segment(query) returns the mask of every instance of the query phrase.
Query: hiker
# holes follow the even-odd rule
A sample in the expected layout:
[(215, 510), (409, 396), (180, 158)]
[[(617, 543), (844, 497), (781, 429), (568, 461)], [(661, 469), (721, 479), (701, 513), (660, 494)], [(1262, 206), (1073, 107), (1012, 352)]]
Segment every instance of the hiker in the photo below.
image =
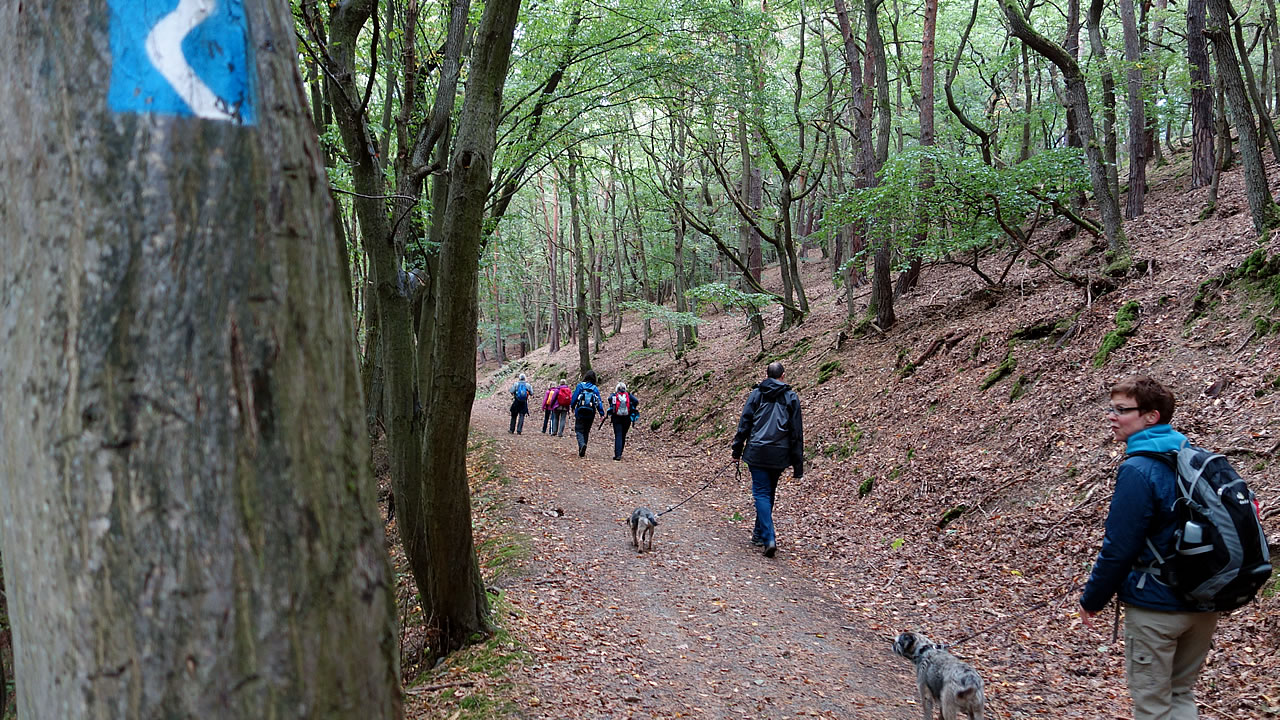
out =
[(750, 471), (757, 519), (752, 534), (752, 545), (765, 547), (764, 556), (772, 558), (777, 553), (776, 534), (772, 516), (778, 482), (784, 469), (791, 466), (795, 480), (803, 477), (803, 438), (802, 415), (798, 395), (783, 381), (785, 369), (779, 361), (767, 366), (767, 378), (756, 386), (746, 401), (732, 446), (733, 460), (745, 459)]
[(548, 433), (548, 426), (552, 413), (552, 409), (555, 399), (557, 387), (555, 384), (550, 384), (544, 394), (544, 399), (542, 405), (543, 415), (542, 434)]
[(522, 434), (524, 418), (529, 414), (528, 399), (531, 389), (527, 382), (525, 374), (521, 373), (517, 382), (508, 390), (513, 397), (513, 401), (510, 408), (511, 418), (509, 433)]
[(597, 377), (594, 370), (588, 370), (584, 376), (582, 381), (575, 386), (571, 399), (571, 406), (575, 414), (575, 434), (577, 439), (579, 457), (585, 456), (585, 452), (593, 422), (597, 414), (601, 416), (606, 415), (603, 407), (596, 382)]
[(561, 376), (556, 387), (556, 395), (553, 401), (552, 410), (551, 428), (550, 433), (554, 436), (563, 436), (567, 422), (567, 415), (571, 405), (572, 391), (568, 384), (565, 376)]
[(1173, 557), (1176, 520), (1173, 509), (1178, 495), (1176, 472), (1162, 461), (1133, 453), (1177, 451), (1188, 439), (1169, 425), (1177, 401), (1169, 390), (1149, 377), (1133, 376), (1112, 386), (1107, 414), (1113, 439), (1125, 442), (1127, 458), (1119, 466), (1100, 553), (1080, 599), (1082, 620), (1087, 627), (1115, 594), (1125, 610), (1126, 675), (1136, 720), (1188, 720), (1198, 717), (1193, 690), (1219, 619), (1219, 612), (1198, 612), (1150, 570), (1156, 567), (1156, 552), (1165, 558)]
[(617, 382), (615, 391), (608, 399), (608, 414), (612, 421), (614, 433), (614, 461), (620, 461), (625, 443), (627, 432), (638, 416), (638, 402), (634, 395), (628, 392), (625, 383)]

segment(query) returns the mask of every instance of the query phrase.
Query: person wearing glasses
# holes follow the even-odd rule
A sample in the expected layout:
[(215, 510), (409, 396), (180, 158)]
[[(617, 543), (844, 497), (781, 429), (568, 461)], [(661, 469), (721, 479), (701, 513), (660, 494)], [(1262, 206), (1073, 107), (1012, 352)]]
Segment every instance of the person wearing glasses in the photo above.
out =
[(1124, 607), (1125, 623), (1126, 676), (1136, 720), (1191, 720), (1198, 717), (1193, 690), (1217, 625), (1219, 612), (1197, 612), (1149, 570), (1157, 565), (1156, 553), (1169, 558), (1173, 553), (1175, 521), (1173, 507), (1177, 494), (1175, 471), (1158, 459), (1132, 454), (1139, 451), (1176, 452), (1188, 439), (1169, 424), (1177, 404), (1172, 393), (1158, 382), (1146, 376), (1132, 376), (1111, 387), (1107, 416), (1113, 439), (1126, 443), (1126, 458), (1118, 468), (1102, 546), (1080, 600), (1082, 620), (1087, 627), (1115, 594)]

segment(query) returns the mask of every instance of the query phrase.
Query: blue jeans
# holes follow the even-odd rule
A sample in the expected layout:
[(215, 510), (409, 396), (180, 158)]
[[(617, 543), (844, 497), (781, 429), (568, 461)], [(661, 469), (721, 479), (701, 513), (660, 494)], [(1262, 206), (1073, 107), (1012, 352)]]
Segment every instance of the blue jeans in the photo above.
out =
[(754, 499), (756, 511), (756, 517), (753, 536), (760, 539), (767, 545), (776, 543), (776, 537), (772, 514), (774, 505), (777, 485), (780, 477), (784, 469), (749, 467), (752, 480), (752, 492)]

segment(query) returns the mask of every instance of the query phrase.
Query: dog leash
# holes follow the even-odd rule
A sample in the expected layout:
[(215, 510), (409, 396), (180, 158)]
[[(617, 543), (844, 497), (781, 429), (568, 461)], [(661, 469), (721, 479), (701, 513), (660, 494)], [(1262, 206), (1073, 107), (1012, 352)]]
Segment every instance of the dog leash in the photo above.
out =
[(980, 630), (951, 643), (938, 645), (945, 649), (955, 647), (978, 636), (989, 632), (995, 628), (1013, 621), (1022, 617), (1033, 611), (1040, 609), (1076, 591), (1082, 587), (1082, 583), (1075, 583), (1070, 587), (1054, 596), (1038, 602), (1016, 614), (1000, 620)]
[[(740, 462), (735, 459), (718, 469), (712, 474), (712, 478), (699, 489), (679, 503), (656, 515), (659, 517), (668, 513), (678, 508), (705, 490), (717, 480), (719, 473), (726, 469), (731, 465)], [(739, 464), (736, 473), (736, 479), (741, 480), (741, 465)]]

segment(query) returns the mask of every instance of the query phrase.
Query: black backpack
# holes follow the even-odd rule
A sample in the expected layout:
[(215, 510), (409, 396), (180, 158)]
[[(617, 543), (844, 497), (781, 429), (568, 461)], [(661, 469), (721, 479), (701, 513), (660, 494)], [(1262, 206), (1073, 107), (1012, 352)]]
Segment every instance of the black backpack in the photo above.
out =
[(593, 408), (600, 403), (599, 393), (595, 386), (589, 384), (583, 383), (584, 387), (581, 388), (576, 404), (572, 407), (576, 411), (583, 408)]
[(1172, 557), (1163, 557), (1148, 538), (1147, 544), (1156, 556), (1155, 565), (1146, 569), (1176, 591), (1199, 611), (1232, 611), (1250, 602), (1272, 573), (1268, 543), (1260, 523), (1255, 496), (1223, 455), (1185, 444), (1177, 453), (1136, 452), (1131, 454), (1159, 459), (1176, 472), (1177, 496), (1173, 510), (1176, 519)]

